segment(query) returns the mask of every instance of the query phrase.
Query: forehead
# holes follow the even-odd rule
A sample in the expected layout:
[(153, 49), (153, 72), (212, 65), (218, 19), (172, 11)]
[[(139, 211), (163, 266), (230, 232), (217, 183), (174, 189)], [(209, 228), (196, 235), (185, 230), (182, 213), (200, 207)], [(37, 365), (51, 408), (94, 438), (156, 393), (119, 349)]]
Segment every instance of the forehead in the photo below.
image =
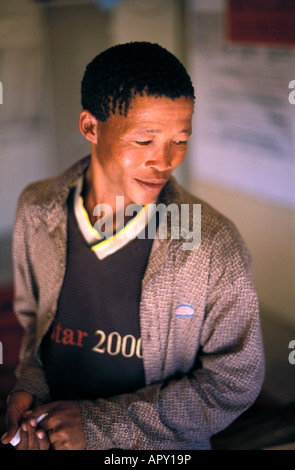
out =
[(146, 95), (136, 95), (132, 99), (128, 111), (127, 116), (131, 117), (138, 114), (143, 115), (147, 114), (160, 112), (162, 109), (166, 109), (169, 113), (180, 112), (183, 114), (192, 113), (193, 109), (193, 100), (190, 98), (183, 97), (172, 99), (168, 97), (164, 96)]
[(193, 99), (184, 97), (173, 99), (166, 97), (151, 96), (145, 95), (136, 95), (132, 98), (126, 117), (117, 112), (108, 119), (105, 125), (112, 126), (119, 126), (121, 130), (129, 130), (143, 128), (151, 124), (161, 127), (162, 126), (169, 127), (190, 128), (194, 105)]

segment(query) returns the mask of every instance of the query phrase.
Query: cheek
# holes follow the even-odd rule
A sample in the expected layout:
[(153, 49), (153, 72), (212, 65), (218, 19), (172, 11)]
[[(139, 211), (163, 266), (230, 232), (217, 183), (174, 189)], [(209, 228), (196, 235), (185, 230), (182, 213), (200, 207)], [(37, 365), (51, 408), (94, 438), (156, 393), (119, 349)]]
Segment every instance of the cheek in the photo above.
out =
[(123, 152), (121, 152), (120, 157), (118, 160), (118, 164), (123, 172), (126, 174), (131, 174), (134, 172), (143, 165), (144, 165), (145, 158), (142, 152), (135, 151), (134, 149), (128, 149)]
[(180, 165), (184, 159), (186, 155), (186, 149), (182, 149), (184, 150), (177, 150), (173, 156), (172, 165), (175, 169), (178, 165)]
[(113, 183), (118, 184), (122, 187), (122, 185), (127, 184), (128, 180), (134, 177), (136, 173), (136, 169), (137, 167), (134, 160), (130, 154), (124, 154), (120, 153), (120, 155), (116, 155), (116, 158), (110, 159), (106, 164), (105, 169)]

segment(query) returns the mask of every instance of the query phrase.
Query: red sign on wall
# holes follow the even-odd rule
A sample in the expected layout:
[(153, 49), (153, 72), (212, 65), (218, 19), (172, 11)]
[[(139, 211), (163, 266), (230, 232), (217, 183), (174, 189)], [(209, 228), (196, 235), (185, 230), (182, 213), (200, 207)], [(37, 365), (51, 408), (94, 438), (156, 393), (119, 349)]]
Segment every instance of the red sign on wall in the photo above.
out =
[(228, 0), (227, 5), (227, 36), (230, 41), (240, 43), (288, 46), (295, 46), (295, 0)]

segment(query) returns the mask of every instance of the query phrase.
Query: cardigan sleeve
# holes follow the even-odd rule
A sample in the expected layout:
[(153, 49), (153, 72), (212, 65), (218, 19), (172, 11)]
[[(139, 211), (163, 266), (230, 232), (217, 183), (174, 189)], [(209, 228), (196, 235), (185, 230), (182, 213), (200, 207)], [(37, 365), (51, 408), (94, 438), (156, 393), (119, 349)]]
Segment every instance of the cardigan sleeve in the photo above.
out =
[(42, 367), (34, 352), (37, 330), (38, 295), (30, 261), (29, 251), (30, 239), (30, 228), (31, 224), (30, 215), (30, 188), (26, 188), (19, 199), (15, 220), (15, 224), (13, 238), (13, 255), (14, 277), (14, 310), (17, 317), (25, 332), (21, 346), (19, 363), (15, 372), (17, 380), (11, 393), (20, 390), (24, 390), (45, 401), (49, 400), (49, 390)]

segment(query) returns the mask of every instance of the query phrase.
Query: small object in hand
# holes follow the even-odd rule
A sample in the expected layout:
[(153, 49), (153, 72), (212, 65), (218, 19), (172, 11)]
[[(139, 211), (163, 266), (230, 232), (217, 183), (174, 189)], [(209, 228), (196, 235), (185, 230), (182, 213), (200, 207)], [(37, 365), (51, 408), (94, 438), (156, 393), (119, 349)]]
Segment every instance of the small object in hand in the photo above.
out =
[[(15, 446), (19, 444), (20, 440), (20, 428), (19, 428), (15, 435), (10, 442), (11, 445)], [(41, 422), (47, 415), (49, 413), (44, 413), (40, 415), (36, 420), (37, 423)]]

